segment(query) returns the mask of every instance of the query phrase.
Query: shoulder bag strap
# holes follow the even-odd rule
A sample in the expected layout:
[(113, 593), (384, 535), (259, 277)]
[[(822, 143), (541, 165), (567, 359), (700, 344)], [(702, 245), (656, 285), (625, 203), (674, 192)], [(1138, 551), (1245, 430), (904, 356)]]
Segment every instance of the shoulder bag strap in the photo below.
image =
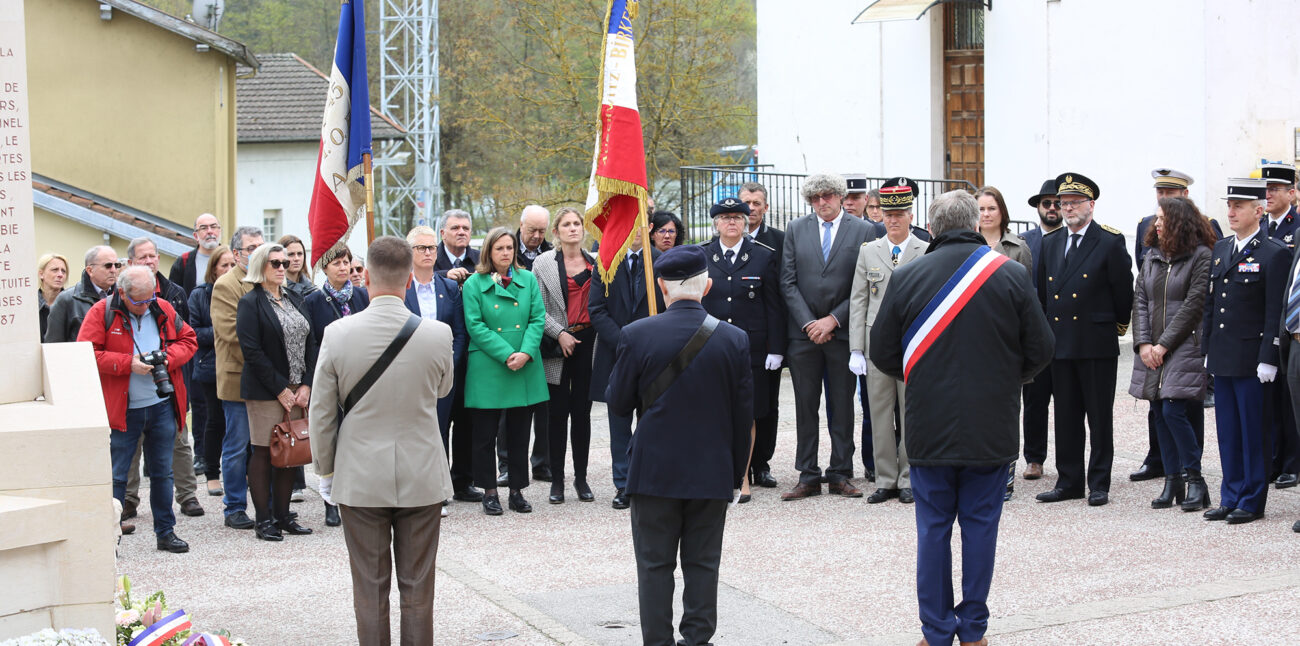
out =
[(684, 372), (694, 358), (701, 350), (717, 326), (719, 322), (715, 317), (706, 314), (704, 321), (675, 357), (669, 363), (654, 380), (643, 394), (641, 402), (641, 412), (646, 411)]
[(420, 324), (422, 318), (412, 313), (397, 335), (380, 356), (354, 387), (345, 399), (342, 405), (342, 412), (344, 417), (370, 389), (404, 347)]

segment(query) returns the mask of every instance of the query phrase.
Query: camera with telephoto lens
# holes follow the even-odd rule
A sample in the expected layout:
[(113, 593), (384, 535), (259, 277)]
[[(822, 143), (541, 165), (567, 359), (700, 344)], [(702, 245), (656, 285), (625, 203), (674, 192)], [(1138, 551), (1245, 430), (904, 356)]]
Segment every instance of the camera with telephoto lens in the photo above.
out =
[(174, 393), (174, 388), (169, 375), (166, 363), (166, 350), (156, 350), (139, 356), (142, 362), (151, 366), (150, 373), (155, 385), (157, 397), (166, 398)]

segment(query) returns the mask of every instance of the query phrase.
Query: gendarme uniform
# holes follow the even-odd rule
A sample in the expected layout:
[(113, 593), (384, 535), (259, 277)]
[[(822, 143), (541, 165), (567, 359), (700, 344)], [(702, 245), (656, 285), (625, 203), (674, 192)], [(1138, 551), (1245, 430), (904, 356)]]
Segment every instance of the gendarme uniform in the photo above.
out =
[[(1083, 497), (1086, 488), (1092, 493), (1088, 503), (1098, 505), (1107, 503), (1113, 457), (1113, 405), (1119, 349), (1118, 337), (1126, 334), (1131, 315), (1134, 281), (1123, 235), (1117, 230), (1093, 220), (1076, 232), (1064, 226), (1044, 236), (1042, 243), (1042, 259), (1038, 266), (1037, 290), (1056, 341), (1051, 370), (1055, 403), (1055, 427), (1058, 480), (1055, 488), (1038, 496), (1039, 501), (1050, 502)], [(1100, 196), (1098, 184), (1078, 173), (1065, 173), (1056, 178), (1057, 192), (1063, 201), (1095, 200)], [(1086, 440), (1090, 449), (1085, 477), (1084, 453)], [(1089, 427), (1085, 435), (1085, 418)]]
[[(1289, 210), (1280, 218), (1273, 220), (1271, 214), (1265, 213), (1261, 220), (1261, 228), (1268, 238), (1277, 240), (1293, 250), (1300, 239), (1300, 220), (1297, 216), (1297, 210), (1295, 206), (1291, 206)], [(1294, 185), (1296, 181), (1296, 170), (1294, 166), (1282, 163), (1264, 164), (1261, 168), (1261, 176), (1266, 184), (1287, 184)]]
[[(1290, 393), (1291, 385), (1295, 384), (1289, 370), (1281, 370), (1274, 382), (1265, 385), (1265, 422), (1270, 427), (1272, 448), (1270, 478), (1276, 477), (1277, 488), (1293, 487), (1300, 479), (1300, 439), (1295, 420), (1295, 403)], [(1261, 169), (1262, 178), (1268, 186), (1280, 185), (1284, 188), (1294, 187), (1296, 180), (1296, 169), (1292, 165), (1280, 163), (1264, 164)], [(1278, 220), (1277, 230), (1284, 233), (1275, 239), (1287, 245), (1294, 254), (1296, 239), (1300, 234), (1300, 220), (1295, 207), (1291, 206), (1285, 215)], [(1265, 228), (1272, 224), (1271, 215), (1266, 212), (1260, 227)], [(1294, 339), (1284, 333), (1282, 338), (1284, 345)], [(1275, 193), (1274, 199), (1288, 199)], [(1284, 309), (1286, 302), (1289, 292), (1284, 292)]]

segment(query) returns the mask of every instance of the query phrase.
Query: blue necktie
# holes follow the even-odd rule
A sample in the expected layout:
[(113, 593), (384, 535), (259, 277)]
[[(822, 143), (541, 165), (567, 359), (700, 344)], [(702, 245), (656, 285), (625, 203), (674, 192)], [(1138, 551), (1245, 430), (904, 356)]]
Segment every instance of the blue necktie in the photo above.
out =
[(1289, 294), (1286, 309), (1286, 319), (1285, 317), (1286, 328), (1288, 332), (1296, 332), (1300, 323), (1300, 281), (1295, 281)]
[(822, 226), (824, 230), (821, 247), (824, 261), (828, 260), (831, 247), (832, 237), (831, 238), (833, 222), (823, 222)]

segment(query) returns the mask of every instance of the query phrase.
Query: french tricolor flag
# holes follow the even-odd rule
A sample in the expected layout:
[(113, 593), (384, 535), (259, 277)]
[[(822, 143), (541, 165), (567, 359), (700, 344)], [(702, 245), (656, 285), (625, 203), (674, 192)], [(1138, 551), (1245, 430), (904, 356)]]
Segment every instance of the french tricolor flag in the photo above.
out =
[(372, 151), (365, 43), (364, 12), (361, 0), (342, 0), (338, 34), (323, 118), (317, 169), (308, 216), (309, 229), (312, 241), (311, 264), (316, 267), (320, 258), (332, 248), (343, 244), (349, 232), (366, 208), (365, 163)]
[(636, 98), (636, 77), (632, 23), (637, 13), (637, 0), (611, 0), (607, 12), (607, 28), (601, 74), (602, 96), (599, 108), (599, 130), (595, 147), (585, 215), (585, 227), (600, 243), (598, 268), (605, 283), (609, 284), (626, 253), (630, 236), (648, 202), (647, 176), (641, 123)]

